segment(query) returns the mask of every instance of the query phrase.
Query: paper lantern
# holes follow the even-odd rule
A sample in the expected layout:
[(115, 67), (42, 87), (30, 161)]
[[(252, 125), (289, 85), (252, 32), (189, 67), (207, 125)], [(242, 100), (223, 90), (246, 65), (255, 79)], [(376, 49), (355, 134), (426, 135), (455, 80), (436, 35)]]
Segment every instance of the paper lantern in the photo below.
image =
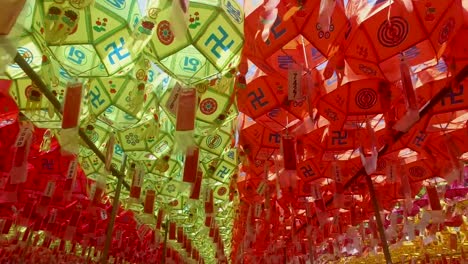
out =
[(133, 66), (133, 62), (138, 58), (139, 54), (131, 52), (128, 48), (128, 44), (135, 21), (141, 16), (137, 1), (97, 1), (89, 6), (89, 1), (85, 2), (57, 2), (50, 0), (39, 4), (34, 16), (38, 23), (34, 25), (35, 32), (41, 39), (47, 43), (49, 49), (70, 74), (83, 77), (92, 77), (107, 76), (127, 72)]
[(156, 109), (155, 98), (152, 93), (151, 86), (146, 85), (157, 80), (157, 75), (151, 67), (151, 63), (146, 58), (142, 58), (136, 64), (131, 73), (124, 76), (109, 78), (97, 78), (90, 81), (88, 93), (88, 104), (91, 115), (113, 127), (118, 130), (126, 129), (138, 123), (143, 117), (145, 113), (151, 114)]
[[(243, 42), (243, 9), (236, 1), (229, 0), (225, 1), (190, 1), (188, 8), (184, 16), (176, 17), (170, 11), (171, 6), (161, 6), (156, 19), (155, 32), (149, 44), (149, 54), (170, 74), (185, 83), (195, 83), (213, 76), (219, 73), (224, 73), (237, 66)], [(188, 19), (188, 21), (177, 21), (177, 19)]]
[(392, 81), (399, 80), (400, 74), (396, 67), (401, 52), (406, 58), (409, 65), (414, 66), (413, 70), (418, 71), (435, 64), (441, 57), (448, 43), (457, 33), (463, 23), (463, 15), (460, 1), (451, 1), (443, 3), (427, 2), (412, 2), (413, 11), (409, 13), (401, 1), (390, 4), (376, 1), (373, 9), (363, 5), (356, 9), (356, 14), (350, 15), (356, 20), (357, 24), (352, 33), (352, 38), (347, 46), (345, 57), (351, 68), (358, 74), (370, 77), (384, 77)]

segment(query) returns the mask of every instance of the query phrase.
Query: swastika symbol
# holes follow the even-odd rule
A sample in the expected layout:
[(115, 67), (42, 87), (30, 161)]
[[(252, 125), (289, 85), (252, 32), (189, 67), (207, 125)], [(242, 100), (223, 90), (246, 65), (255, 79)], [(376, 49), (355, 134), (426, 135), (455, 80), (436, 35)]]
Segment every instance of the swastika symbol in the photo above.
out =
[(42, 167), (43, 169), (52, 170), (54, 169), (54, 161), (53, 159), (49, 159), (45, 158), (43, 159), (42, 160)]
[(221, 170), (218, 171), (216, 175), (219, 177), (224, 179), (226, 175), (228, 175), (229, 174), (231, 170), (225, 166), (223, 165)]
[(335, 142), (335, 140), (338, 145), (343, 145), (347, 144), (348, 135), (348, 131), (332, 131), (333, 136), (334, 135), (332, 138), (332, 145), (336, 145)]
[(304, 177), (310, 178), (315, 176), (316, 175), (314, 171), (310, 165), (305, 165), (307, 166), (303, 166), (300, 168), (302, 173)]
[(105, 51), (112, 49), (112, 51), (108, 53), (108, 58), (110, 63), (113, 65), (115, 64), (114, 57), (118, 57), (116, 58), (120, 61), (130, 56), (130, 54), (127, 50), (125, 53), (121, 53), (124, 48), (125, 42), (124, 38), (122, 37), (119, 38), (120, 45), (119, 47), (115, 41), (109, 44), (105, 47)]
[(94, 89), (89, 92), (89, 93), (91, 97), (91, 102), (94, 108), (97, 108), (105, 103), (105, 100), (103, 99), (101, 99), (101, 91), (95, 85)]
[[(276, 40), (286, 33), (286, 28), (281, 29), (283, 30), (277, 31), (277, 29), (281, 24), (282, 22), (280, 16), (277, 16), (277, 18), (274, 23), (270, 30), (273, 35), (275, 40)], [(267, 45), (270, 45), (271, 43), (269, 39), (266, 42)]]
[(453, 87), (450, 91), (446, 96), (442, 98), (441, 102), (442, 106), (445, 106), (446, 104), (445, 98), (450, 98), (450, 105), (452, 105), (462, 103), (464, 102), (463, 98), (459, 99), (457, 99), (458, 96), (462, 96), (464, 92), (464, 86), (461, 84), (460, 84), (458, 92), (453, 91)]
[(258, 88), (258, 94), (253, 91), (248, 94), (248, 98), (253, 98), (250, 102), (252, 106), (256, 111), (257, 109), (257, 104), (259, 107), (263, 107), (265, 106), (270, 102), (266, 101), (263, 101), (262, 103), (262, 98), (263, 100), (265, 96), (263, 90), (260, 88)]
[(424, 131), (419, 131), (418, 136), (415, 137), (413, 142), (416, 146), (421, 147), (421, 145), (425, 140), (427, 136), (428, 135), (423, 132)]
[(224, 51), (228, 51), (234, 43), (234, 40), (231, 40), (226, 46), (225, 42), (229, 36), (222, 26), (218, 26), (218, 31), (221, 33), (222, 37), (220, 38), (213, 33), (209, 36), (209, 38), (205, 41), (204, 45), (208, 47), (209, 44), (213, 41), (215, 44), (212, 46), (211, 51), (215, 56), (216, 58), (220, 59), (221, 57), (220, 52), (219, 54), (218, 49), (220, 49)]
[(280, 142), (280, 135), (277, 133), (270, 133), (269, 138), (269, 140), (270, 142), (279, 144)]

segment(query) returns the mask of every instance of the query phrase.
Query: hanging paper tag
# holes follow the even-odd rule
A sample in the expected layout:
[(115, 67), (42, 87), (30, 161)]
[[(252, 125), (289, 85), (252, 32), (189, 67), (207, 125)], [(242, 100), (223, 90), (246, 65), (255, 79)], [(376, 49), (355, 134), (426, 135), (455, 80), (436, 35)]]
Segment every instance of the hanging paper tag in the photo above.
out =
[(158, 212), (156, 225), (156, 229), (160, 229), (162, 225), (162, 223), (164, 219), (165, 214), (163, 210), (161, 209), (159, 209)]
[(48, 223), (52, 223), (52, 224), (56, 222), (57, 213), (57, 209), (55, 208), (54, 208), (50, 211), (50, 215)]
[(27, 125), (22, 125), (21, 127), (20, 125), (20, 130), (16, 139), (15, 144), (16, 147), (22, 147), (26, 144), (25, 143), (31, 135), (32, 134), (31, 127)]
[(320, 191), (320, 186), (316, 184), (315, 184), (313, 185), (312, 186), (312, 191), (311, 189), (312, 193), (311, 191), (312, 196), (314, 199), (315, 200), (321, 199), (322, 198), (321, 189)]
[(144, 209), (144, 213), (152, 215), (154, 211), (154, 207), (155, 197), (156, 194), (154, 190), (147, 190), (145, 200)]
[(296, 170), (297, 161), (296, 159), (296, 155), (295, 142), (294, 138), (287, 135), (282, 136), (281, 145), (284, 162), (284, 169), (287, 170)]
[(106, 145), (106, 150), (105, 163), (105, 167), (106, 171), (110, 171), (111, 167), (111, 164), (114, 151), (115, 138), (113, 133), (110, 133), (110, 135), (108, 141)]
[(386, 171), (387, 179), (389, 183), (395, 183), (397, 181), (398, 177), (398, 172), (397, 165), (392, 162), (388, 166), (387, 164)]
[(364, 152), (362, 145), (360, 148), (359, 154), (360, 152), (361, 161), (364, 167), (367, 174), (367, 175), (371, 175), (372, 174), (376, 171), (377, 167), (378, 152), (377, 149), (377, 142), (375, 132), (371, 125), (369, 120), (366, 120), (366, 129), (371, 140), (371, 152), (370, 156), (367, 156)]
[(180, 93), (182, 89), (181, 85), (178, 83), (177, 82), (172, 90), (170, 95), (166, 103), (166, 107), (169, 111), (171, 113), (174, 115), (176, 115), (178, 100)]
[(105, 210), (100, 210), (100, 216), (101, 220), (106, 220), (108, 218), (107, 211)]
[(51, 198), (53, 195), (55, 191), (55, 186), (56, 186), (54, 181), (49, 181), (47, 184), (46, 188), (43, 194), (43, 196)]
[(442, 210), (442, 209), (436, 187), (434, 186), (426, 186), (426, 189), (431, 207), (431, 208), (433, 211), (437, 211)]
[(199, 148), (195, 146), (193, 147), (189, 147), (186, 152), (185, 159), (184, 168), (183, 181), (185, 182), (194, 183), (196, 179), (197, 175), (199, 158)]
[(78, 160), (75, 158), (73, 158), (73, 159), (69, 164), (66, 176), (67, 179), (74, 179), (76, 175), (78, 164)]
[(196, 101), (196, 91), (193, 87), (188, 89), (181, 90), (179, 97), (177, 105), (176, 124), (176, 131), (190, 131), (194, 130), (195, 126)]
[(174, 222), (170, 222), (169, 225), (169, 239), (171, 240), (175, 240), (176, 238), (176, 223)]
[(83, 87), (82, 83), (68, 83), (66, 88), (64, 104), (63, 111), (62, 128), (65, 129), (77, 127), (79, 120), (81, 103)]
[(260, 182), (257, 188), (257, 190), (256, 190), (259, 195), (263, 195), (265, 191), (266, 190), (268, 185), (267, 186), (267, 182), (268, 181), (264, 180)]
[(291, 101), (300, 101), (304, 99), (304, 97), (302, 89), (302, 74), (303, 70), (301, 65), (291, 64), (289, 69), (288, 72), (288, 100)]
[(203, 172), (200, 170), (198, 170), (197, 173), (197, 175), (195, 183), (193, 185), (190, 197), (190, 199), (193, 199), (198, 200), (200, 196), (202, 182), (203, 176)]
[(143, 185), (143, 180), (144, 182), (143, 175), (144, 171), (139, 167), (136, 167), (134, 171), (130, 193), (130, 197), (134, 198), (139, 199), (141, 194), (141, 188)]
[(263, 211), (262, 206), (261, 204), (257, 203), (255, 205), (255, 210), (254, 208), (255, 212), (255, 218), (260, 218), (262, 211)]

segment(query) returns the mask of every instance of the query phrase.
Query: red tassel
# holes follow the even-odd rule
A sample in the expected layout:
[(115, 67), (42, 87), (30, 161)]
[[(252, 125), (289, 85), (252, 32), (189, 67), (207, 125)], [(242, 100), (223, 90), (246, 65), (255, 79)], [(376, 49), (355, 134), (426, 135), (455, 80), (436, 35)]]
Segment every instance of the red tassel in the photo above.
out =
[(152, 215), (154, 211), (154, 207), (155, 197), (156, 194), (154, 190), (148, 190), (146, 193), (144, 208), (144, 213)]
[(285, 170), (296, 170), (297, 161), (296, 156), (297, 152), (296, 151), (294, 138), (288, 135), (284, 135), (281, 142), (282, 144), (283, 157), (284, 161), (284, 166)]
[(184, 169), (183, 180), (184, 182), (195, 183), (195, 182), (197, 178), (198, 169), (199, 153), (199, 148), (197, 147), (189, 147), (186, 152), (185, 162), (184, 165)]
[(68, 83), (66, 89), (64, 106), (63, 111), (62, 128), (64, 129), (73, 128), (77, 126), (79, 121), (81, 102), (82, 96), (82, 83)]

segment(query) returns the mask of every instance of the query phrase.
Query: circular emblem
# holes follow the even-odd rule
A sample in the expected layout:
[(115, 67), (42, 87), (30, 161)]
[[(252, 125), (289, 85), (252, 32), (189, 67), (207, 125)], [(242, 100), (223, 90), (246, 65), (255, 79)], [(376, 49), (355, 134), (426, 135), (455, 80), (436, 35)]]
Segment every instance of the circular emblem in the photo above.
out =
[(210, 115), (214, 113), (217, 109), (217, 102), (215, 99), (211, 98), (206, 98), (202, 100), (200, 104), (200, 109), (202, 113), (206, 115)]
[(170, 22), (166, 20), (164, 20), (160, 22), (157, 27), (157, 33), (159, 41), (165, 45), (167, 45), (171, 44), (174, 40), (174, 35), (172, 31), (170, 26)]
[(408, 22), (404, 18), (397, 16), (389, 18), (391, 20), (385, 20), (380, 26), (378, 30), (378, 39), (381, 44), (385, 47), (392, 48), (390, 47), (395, 47), (402, 43), (406, 38), (408, 34), (409, 28)]
[(358, 107), (362, 109), (369, 109), (373, 107), (377, 102), (377, 94), (373, 89), (369, 88), (365, 88), (363, 89), (362, 89), (357, 93), (355, 98), (355, 102)]
[(211, 135), (207, 136), (206, 140), (206, 144), (209, 148), (214, 149), (220, 146), (222, 142), (222, 137), (217, 134), (213, 135)]
[(217, 195), (220, 196), (225, 196), (223, 195), (227, 194), (227, 188), (223, 186), (224, 187), (220, 187), (217, 191)]
[[(28, 64), (31, 64), (33, 62), (34, 58), (34, 54), (27, 48), (23, 47), (19, 47), (17, 50), (18, 52)], [(16, 62), (15, 64), (10, 64), (11, 67), (16, 68), (20, 68), (18, 64), (17, 66)]]
[(409, 172), (412, 177), (420, 179), (424, 177), (426, 173), (425, 169), (423, 167), (419, 166), (414, 166), (410, 168), (409, 167)]
[(440, 32), (438, 41), (440, 45), (441, 45), (446, 42), (453, 31), (455, 27), (455, 22), (454, 18), (449, 18), (449, 19), (442, 28)]

